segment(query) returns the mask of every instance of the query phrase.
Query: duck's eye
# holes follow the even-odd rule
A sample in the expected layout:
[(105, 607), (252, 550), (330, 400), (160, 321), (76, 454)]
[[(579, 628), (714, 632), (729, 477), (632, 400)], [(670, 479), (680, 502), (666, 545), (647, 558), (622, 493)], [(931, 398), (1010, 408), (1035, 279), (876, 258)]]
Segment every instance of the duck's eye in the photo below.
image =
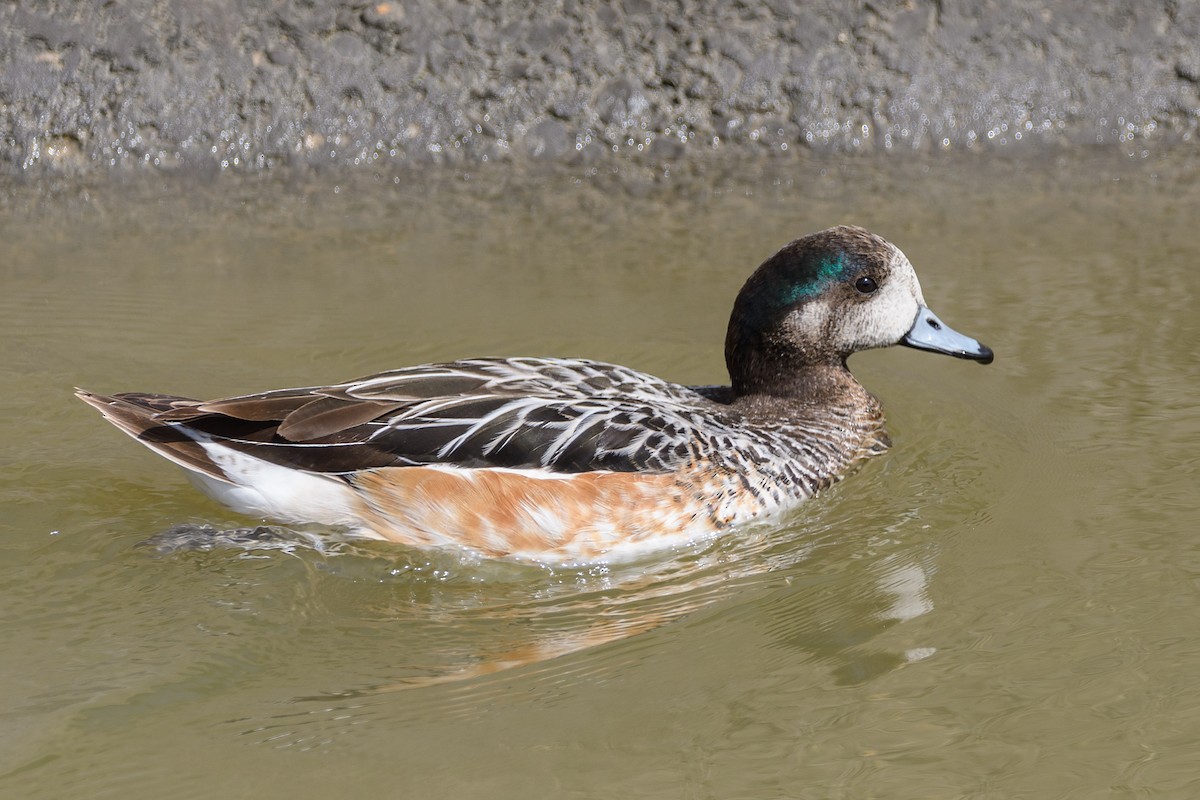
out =
[(857, 279), (855, 283), (855, 287), (860, 293), (867, 294), (873, 293), (878, 287), (877, 282), (872, 278), (868, 276), (862, 276)]

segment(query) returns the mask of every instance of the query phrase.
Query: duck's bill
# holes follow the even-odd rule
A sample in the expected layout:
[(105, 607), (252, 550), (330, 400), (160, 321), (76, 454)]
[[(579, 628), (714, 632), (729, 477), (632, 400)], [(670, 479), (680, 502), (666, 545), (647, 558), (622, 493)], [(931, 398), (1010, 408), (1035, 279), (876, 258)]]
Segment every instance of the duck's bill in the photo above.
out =
[(912, 327), (899, 343), (911, 347), (945, 354), (960, 358), (974, 360), (984, 364), (992, 363), (994, 356), (993, 351), (976, 340), (959, 333), (943, 323), (927, 306), (921, 306)]

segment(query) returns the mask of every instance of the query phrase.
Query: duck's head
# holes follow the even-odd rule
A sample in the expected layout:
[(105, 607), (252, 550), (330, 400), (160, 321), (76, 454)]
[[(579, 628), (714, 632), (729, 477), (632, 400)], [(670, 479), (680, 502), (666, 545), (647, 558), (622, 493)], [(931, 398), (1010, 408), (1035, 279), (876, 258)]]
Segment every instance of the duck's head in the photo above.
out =
[(726, 338), (726, 358), (735, 394), (790, 393), (808, 368), (819, 366), (845, 367), (847, 357), (857, 351), (900, 344), (988, 364), (993, 360), (993, 352), (976, 340), (958, 333), (941, 322), (925, 304), (916, 274), (906, 256), (891, 243), (858, 227), (838, 226), (792, 241), (762, 264), (747, 281), (736, 299)]

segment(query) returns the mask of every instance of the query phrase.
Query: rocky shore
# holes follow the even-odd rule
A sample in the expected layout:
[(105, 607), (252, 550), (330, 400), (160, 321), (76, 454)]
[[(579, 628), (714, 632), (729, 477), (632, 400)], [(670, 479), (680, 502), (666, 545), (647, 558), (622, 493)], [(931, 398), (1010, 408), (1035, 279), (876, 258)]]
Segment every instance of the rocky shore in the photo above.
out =
[(853, 2), (686, 0), (655, 2), (387, 0), (372, 3), (283, 0), (130, 0), (108, 4), (55, 0), (18, 0), (0, 5), (0, 171), (38, 175), (138, 168), (254, 171), (283, 166), (383, 167), (402, 164), (540, 161), (585, 164), (632, 157), (674, 162), (713, 153), (814, 150), (875, 152), (1008, 151), (1050, 146), (1107, 145), (1135, 148), (1192, 140), (1200, 118), (1200, 3), (1165, 0), (1050, 3), (1031, 0), (861, 0)]

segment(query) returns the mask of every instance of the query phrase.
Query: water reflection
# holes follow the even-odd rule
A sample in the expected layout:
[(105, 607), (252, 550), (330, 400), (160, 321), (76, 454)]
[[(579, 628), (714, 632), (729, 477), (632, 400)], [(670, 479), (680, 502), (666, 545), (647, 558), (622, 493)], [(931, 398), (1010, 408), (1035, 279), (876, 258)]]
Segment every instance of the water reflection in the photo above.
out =
[(227, 720), (241, 734), (272, 747), (310, 747), (343, 735), (372, 715), (388, 713), (386, 697), (402, 691), (405, 714), (441, 719), (476, 718), (504, 704), (536, 697), (545, 702), (583, 681), (597, 685), (616, 680), (629, 668), (654, 657), (678, 622), (715, 627), (710, 641), (723, 642), (725, 629), (757, 630), (780, 659), (795, 663), (798, 654), (840, 685), (860, 684), (935, 654), (936, 646), (915, 634), (877, 642), (880, 635), (933, 611), (930, 583), (936, 574), (937, 547), (920, 534), (919, 513), (884, 508), (855, 520), (855, 507), (820, 497), (784, 526), (756, 528), (634, 562), (563, 567), (480, 559), (463, 553), (406, 550), (386, 543), (352, 541), (276, 527), (217, 532), (208, 527), (175, 528), (149, 541), (159, 559), (182, 560), (197, 558), (180, 545), (207, 550), (202, 558), (285, 560), (300, 564), (314, 585), (297, 596), (318, 630), (328, 620), (338, 631), (324, 631), (331, 641), (307, 645), (305, 660), (338, 665), (308, 682), (317, 692), (278, 698), (288, 710)]
[[(330, 744), (398, 714), (407, 719), (447, 722), (479, 719), (533, 701), (545, 707), (574, 694), (580, 686), (621, 682), (623, 674), (659, 657), (675, 622), (707, 627), (706, 642), (691, 654), (701, 671), (707, 647), (721, 648), (731, 627), (757, 627), (780, 662), (796, 663), (797, 652), (812, 663), (815, 675), (828, 673), (836, 685), (862, 684), (935, 654), (929, 642), (900, 647), (874, 643), (880, 635), (933, 609), (928, 585), (933, 573), (927, 547), (911, 550), (895, 542), (881, 548), (870, 536), (847, 543), (829, 529), (814, 538), (794, 530), (758, 533), (746, 548), (722, 543), (669, 558), (659, 565), (544, 575), (533, 595), (522, 600), (519, 586), (496, 581), (468, 602), (447, 592), (431, 592), (425, 602), (413, 604), (407, 595), (388, 608), (370, 610), (396, 625), (395, 649), (386, 654), (371, 647), (371, 657), (392, 656), (397, 662), (377, 680), (350, 677), (320, 693), (286, 698), (283, 710), (226, 721), (239, 735), (271, 748), (310, 748)], [(458, 577), (480, 579), (479, 565), (464, 565)], [(442, 562), (439, 580), (454, 580)], [(763, 663), (760, 668), (768, 674), (781, 664)], [(346, 553), (341, 559), (379, 559)]]

